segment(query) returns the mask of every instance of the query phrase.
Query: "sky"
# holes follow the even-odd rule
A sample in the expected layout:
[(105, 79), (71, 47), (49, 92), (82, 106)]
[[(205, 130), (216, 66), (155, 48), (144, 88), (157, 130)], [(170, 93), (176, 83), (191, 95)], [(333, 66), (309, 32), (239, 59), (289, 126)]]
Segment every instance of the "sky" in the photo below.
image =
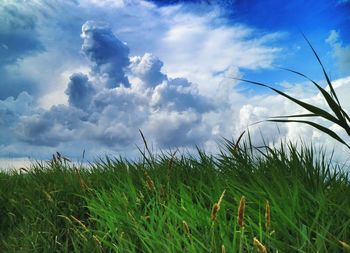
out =
[[(49, 159), (51, 155), (57, 151), (74, 160), (86, 159), (90, 160), (107, 155), (122, 156), (132, 159), (141, 156), (137, 148), (144, 146), (138, 130), (143, 131), (148, 143), (155, 152), (179, 149), (190, 152), (198, 146), (214, 154), (223, 138), (236, 139), (244, 131), (248, 129), (255, 146), (266, 142), (272, 145), (282, 140), (311, 143), (335, 151), (335, 157), (343, 162), (350, 153), (326, 136), (307, 126), (292, 124), (254, 123), (272, 116), (300, 113), (300, 108), (268, 90), (237, 81), (231, 78), (243, 78), (266, 83), (278, 88), (298, 98), (322, 107), (324, 102), (317, 90), (306, 80), (279, 69), (283, 67), (302, 72), (326, 87), (322, 71), (301, 33), (304, 33), (318, 53), (335, 86), (343, 107), (350, 112), (350, 28), (350, 0), (309, 1), (249, 0), (202, 0), (190, 1), (170, 0), (156, 1), (134, 0), (0, 0), (0, 165), (14, 161)], [(335, 131), (347, 141), (349, 137), (335, 126), (319, 121)]]

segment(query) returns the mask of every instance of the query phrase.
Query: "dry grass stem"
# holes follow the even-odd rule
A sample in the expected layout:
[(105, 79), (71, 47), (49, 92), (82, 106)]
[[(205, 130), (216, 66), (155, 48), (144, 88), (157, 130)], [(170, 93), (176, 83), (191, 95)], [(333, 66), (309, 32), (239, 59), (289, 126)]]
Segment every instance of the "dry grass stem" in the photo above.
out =
[(224, 190), (221, 195), (217, 203), (214, 204), (212, 209), (211, 216), (211, 220), (214, 221), (216, 220), (219, 209), (220, 211), (220, 206), (224, 196), (225, 192), (225, 190)]
[(88, 231), (88, 229), (83, 222), (78, 219), (72, 215), (70, 215), (70, 218), (76, 222), (86, 231)]
[(190, 232), (189, 227), (186, 221), (183, 220), (182, 222), (183, 224), (183, 228), (184, 232), (186, 235), (190, 235)]
[(253, 240), (253, 244), (256, 249), (261, 253), (267, 253), (266, 247), (256, 238), (254, 236)]
[(344, 250), (344, 251), (349, 252), (350, 252), (350, 245), (343, 241), (339, 241), (341, 240), (337, 241), (339, 242)]
[(244, 226), (244, 220), (245, 204), (245, 198), (243, 195), (240, 200), (239, 206), (238, 209), (238, 214), (237, 218), (238, 224), (241, 228)]
[(269, 231), (271, 226), (271, 215), (269, 201), (266, 201), (265, 210), (265, 221), (266, 231)]
[(92, 235), (93, 240), (98, 244), (99, 248), (102, 248), (102, 245), (100, 241), (97, 237), (96, 235)]
[(221, 253), (226, 253), (226, 250), (224, 245), (222, 245), (221, 249)]

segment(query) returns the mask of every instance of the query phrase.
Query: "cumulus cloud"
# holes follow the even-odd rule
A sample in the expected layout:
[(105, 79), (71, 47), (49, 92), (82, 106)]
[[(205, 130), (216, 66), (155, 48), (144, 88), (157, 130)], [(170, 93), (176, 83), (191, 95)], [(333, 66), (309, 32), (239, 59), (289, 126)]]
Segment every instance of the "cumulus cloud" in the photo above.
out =
[[(83, 43), (82, 50), (89, 60), (93, 63), (88, 74), (78, 73), (71, 74), (65, 93), (68, 97), (68, 105), (56, 105), (47, 110), (42, 110), (29, 115), (23, 115), (18, 118), (16, 133), (20, 141), (37, 146), (57, 147), (62, 143), (87, 140), (106, 147), (124, 147), (131, 146), (138, 140), (138, 128), (144, 129), (150, 134), (158, 147), (164, 147), (185, 146), (208, 139), (208, 135), (204, 133), (205, 125), (202, 121), (202, 114), (213, 110), (214, 106), (210, 100), (204, 96), (200, 95), (196, 86), (185, 78), (169, 78), (161, 72), (162, 63), (157, 57), (147, 53), (141, 57), (137, 56), (132, 57), (130, 63), (128, 56), (129, 48), (118, 39), (108, 26), (90, 21), (83, 25)], [(121, 75), (127, 79), (125, 72), (138, 77), (144, 85), (139, 85), (132, 83), (128, 85), (106, 85), (101, 81), (108, 74), (107, 79), (116, 81)], [(168, 120), (171, 126), (162, 126)], [(177, 136), (165, 137), (173, 134)]]
[(162, 81), (167, 80), (167, 76), (161, 72), (161, 69), (163, 65), (163, 62), (161, 61), (155, 56), (149, 53), (145, 53), (142, 57), (138, 56), (135, 56), (131, 58), (131, 66), (130, 64), (131, 73), (137, 77), (138, 77), (148, 86), (155, 86), (161, 83)]
[(120, 41), (113, 33), (110, 27), (106, 24), (91, 21), (87, 21), (82, 27), (82, 32), (81, 36), (84, 41), (81, 49), (84, 54), (91, 62), (93, 64), (91, 73), (101, 75), (108, 88), (116, 87), (122, 84), (126, 86), (130, 86), (128, 79), (125, 75), (124, 70), (130, 63), (128, 55), (129, 55), (129, 49), (126, 44)]

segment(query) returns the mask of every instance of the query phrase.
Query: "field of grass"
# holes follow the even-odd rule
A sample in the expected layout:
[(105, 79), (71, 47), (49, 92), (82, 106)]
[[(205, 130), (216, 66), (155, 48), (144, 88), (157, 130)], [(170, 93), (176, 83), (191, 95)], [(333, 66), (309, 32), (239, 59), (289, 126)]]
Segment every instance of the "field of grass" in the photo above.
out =
[(350, 185), (349, 176), (345, 171), (350, 169), (337, 167), (322, 153), (311, 147), (297, 148), (291, 144), (283, 144), (277, 149), (266, 148), (257, 151), (247, 144), (236, 144), (228, 141), (220, 154), (212, 156), (198, 150), (198, 156), (164, 154), (157, 157), (145, 152), (140, 161), (133, 162), (122, 159), (105, 158), (85, 168), (70, 164), (57, 154), (48, 164), (35, 164), (30, 170), (8, 173), (0, 173), (0, 252), (188, 252), (350, 252)]

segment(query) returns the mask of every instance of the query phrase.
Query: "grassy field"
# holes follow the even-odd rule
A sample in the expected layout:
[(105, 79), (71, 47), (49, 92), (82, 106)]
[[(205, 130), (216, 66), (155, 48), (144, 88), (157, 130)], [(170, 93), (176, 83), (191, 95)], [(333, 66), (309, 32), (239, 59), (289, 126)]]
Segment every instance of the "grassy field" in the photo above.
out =
[(164, 154), (157, 157), (145, 152), (139, 162), (133, 162), (122, 159), (105, 158), (87, 168), (71, 165), (58, 154), (47, 164), (36, 164), (29, 170), (10, 173), (0, 173), (0, 252), (190, 252), (350, 252), (350, 186), (349, 175), (343, 171), (350, 169), (337, 167), (322, 153), (311, 147), (305, 147), (299, 150), (293, 145), (282, 144), (279, 148), (255, 150), (249, 145), (227, 142), (220, 155), (210, 156), (199, 150), (197, 157), (186, 154)]

